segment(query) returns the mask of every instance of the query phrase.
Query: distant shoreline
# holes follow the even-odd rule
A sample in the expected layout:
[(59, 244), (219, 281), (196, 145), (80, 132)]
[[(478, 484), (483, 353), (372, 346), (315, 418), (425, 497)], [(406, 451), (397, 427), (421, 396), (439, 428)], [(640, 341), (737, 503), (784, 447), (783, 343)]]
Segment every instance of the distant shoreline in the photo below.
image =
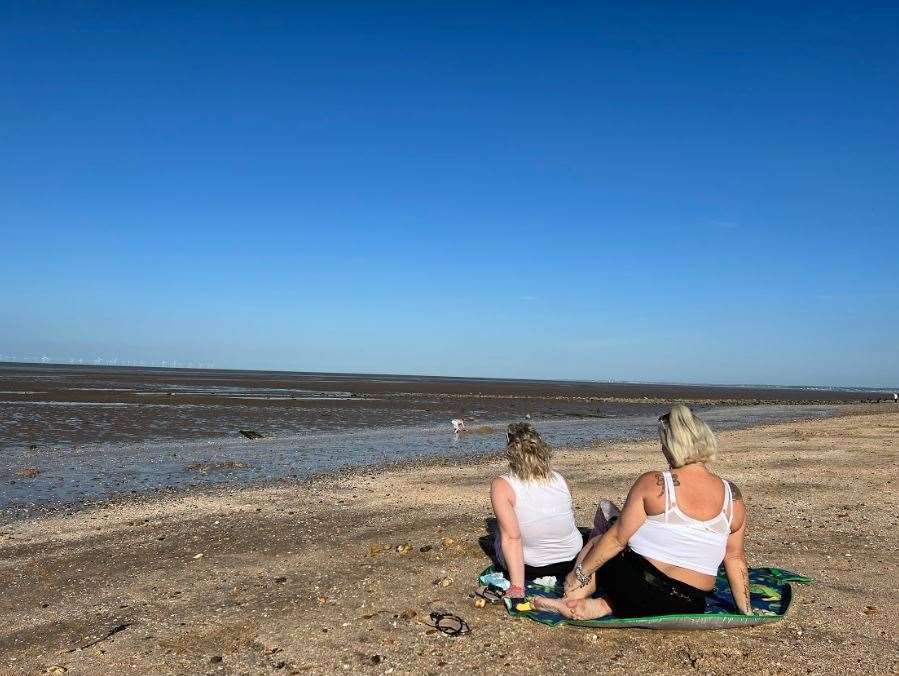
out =
[(366, 380), (386, 378), (401, 381), (455, 381), (471, 383), (575, 385), (594, 386), (703, 389), (708, 390), (746, 390), (762, 392), (784, 390), (853, 393), (886, 393), (899, 392), (899, 385), (894, 386), (884, 385), (874, 386), (807, 384), (778, 385), (759, 383), (712, 383), (596, 379), (511, 378), (504, 377), (458, 376), (423, 374), (331, 372), (325, 371), (306, 371), (177, 366), (159, 366), (128, 364), (77, 364), (69, 362), (46, 362), (0, 361), (0, 374), (6, 368), (69, 369), (89, 371), (93, 370), (111, 372), (152, 372), (162, 375), (168, 373), (184, 375), (220, 374), (225, 375), (231, 374), (237, 377), (251, 376), (322, 377), (333, 377)]

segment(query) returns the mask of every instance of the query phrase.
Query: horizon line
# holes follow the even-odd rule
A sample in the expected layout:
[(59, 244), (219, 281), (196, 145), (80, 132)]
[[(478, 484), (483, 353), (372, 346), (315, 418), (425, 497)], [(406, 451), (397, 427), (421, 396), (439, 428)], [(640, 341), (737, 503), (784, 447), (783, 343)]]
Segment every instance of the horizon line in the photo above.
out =
[(801, 384), (780, 385), (760, 383), (720, 383), (688, 381), (669, 381), (560, 378), (530, 378), (512, 377), (443, 375), (423, 373), (352, 372), (338, 371), (317, 371), (199, 366), (157, 366), (145, 364), (105, 364), (62, 362), (0, 361), (0, 365), (17, 365), (42, 367), (59, 366), (99, 369), (151, 369), (163, 371), (219, 371), (243, 373), (277, 373), (299, 375), (325, 375), (371, 377), (385, 376), (397, 378), (405, 377), (462, 380), (536, 382), (668, 386), (693, 387), (778, 389), (811, 390), (866, 391), (874, 392), (899, 390), (898, 386), (882, 385), (878, 386)]

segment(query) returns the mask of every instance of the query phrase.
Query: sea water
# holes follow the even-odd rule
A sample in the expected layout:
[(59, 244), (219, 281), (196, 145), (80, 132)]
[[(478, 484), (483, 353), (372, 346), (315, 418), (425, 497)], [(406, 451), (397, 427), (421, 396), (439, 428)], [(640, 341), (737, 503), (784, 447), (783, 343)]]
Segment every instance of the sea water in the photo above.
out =
[[(487, 430), (454, 435), (449, 419), (445, 424), (399, 425), (329, 431), (296, 432), (254, 440), (239, 438), (140, 442), (112, 442), (91, 444), (6, 448), (0, 459), (0, 506), (8, 515), (35, 506), (90, 502), (122, 495), (202, 485), (225, 484), (241, 485), (287, 478), (302, 478), (352, 467), (372, 466), (401, 461), (464, 457), (501, 451), (505, 444), (505, 427), (513, 418), (483, 422)], [(655, 415), (633, 415), (621, 417), (529, 420), (553, 446), (578, 446), (594, 442), (648, 438), (655, 434), (657, 421)], [(701, 415), (715, 431), (835, 415), (838, 407), (829, 405), (759, 405), (701, 409)], [(26, 467), (35, 467), (40, 473), (32, 479), (16, 475)]]

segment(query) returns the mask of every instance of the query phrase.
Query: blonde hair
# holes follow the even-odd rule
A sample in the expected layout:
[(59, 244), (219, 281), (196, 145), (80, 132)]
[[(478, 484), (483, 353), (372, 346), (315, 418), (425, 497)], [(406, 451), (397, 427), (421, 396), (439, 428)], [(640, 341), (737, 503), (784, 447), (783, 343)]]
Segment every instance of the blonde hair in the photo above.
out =
[(513, 423), (508, 426), (508, 441), (506, 449), (506, 453), (512, 473), (518, 478), (524, 481), (542, 481), (548, 479), (550, 475), (550, 461), (552, 453), (551, 449), (542, 439), (530, 423)]
[(710, 428), (685, 405), (677, 404), (666, 414), (659, 418), (658, 431), (662, 445), (667, 451), (672, 467), (677, 468), (689, 464), (710, 462), (716, 459), (718, 447), (717, 440)]

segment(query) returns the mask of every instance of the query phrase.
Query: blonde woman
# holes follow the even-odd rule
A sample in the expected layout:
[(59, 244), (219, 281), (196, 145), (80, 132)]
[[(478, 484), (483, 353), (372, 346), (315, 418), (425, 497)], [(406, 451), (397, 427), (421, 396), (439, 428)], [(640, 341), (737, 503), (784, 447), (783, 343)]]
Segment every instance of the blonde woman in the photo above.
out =
[(529, 423), (515, 423), (508, 426), (506, 454), (510, 471), (494, 479), (491, 486), (491, 502), (498, 524), (499, 531), (495, 543), (497, 561), (506, 569), (511, 585), (506, 595), (513, 599), (523, 597), (525, 580), (551, 575), (561, 579), (570, 572), (585, 541), (576, 526), (571, 495), (565, 479), (550, 468), (551, 450)]
[(704, 612), (706, 595), (713, 590), (718, 569), (723, 561), (734, 598), (740, 613), (751, 614), (748, 573), (744, 544), (746, 529), (746, 511), (740, 492), (735, 485), (716, 476), (706, 467), (717, 455), (717, 441), (711, 430), (685, 405), (677, 405), (659, 419), (658, 429), (662, 452), (669, 466), (668, 471), (644, 473), (632, 486), (620, 515), (604, 534), (591, 538), (565, 583), (566, 599), (538, 599), (537, 606), (578, 619), (592, 619), (612, 613), (620, 617), (637, 617)]

